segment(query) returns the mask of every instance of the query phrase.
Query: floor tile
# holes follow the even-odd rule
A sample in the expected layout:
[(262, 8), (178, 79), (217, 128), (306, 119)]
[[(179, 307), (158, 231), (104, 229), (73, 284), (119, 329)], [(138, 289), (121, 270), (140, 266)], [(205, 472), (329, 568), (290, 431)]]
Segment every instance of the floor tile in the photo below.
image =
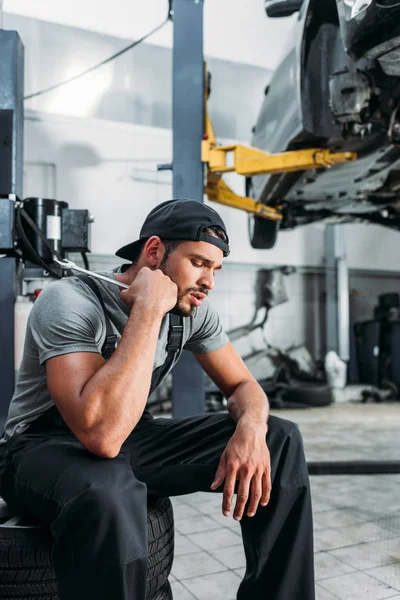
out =
[(332, 593), (326, 590), (317, 584), (316, 585), (315, 591), (316, 593), (316, 600), (338, 600), (338, 596), (333, 595)]
[[(383, 529), (388, 532), (388, 535), (400, 535), (400, 511), (395, 514), (387, 515), (381, 519), (377, 520), (377, 524)], [(400, 504), (397, 498), (397, 506)]]
[[(379, 540), (388, 537), (388, 532), (383, 529), (379, 524), (379, 522), (368, 522), (337, 529), (337, 531), (350, 538), (353, 542), (353, 544), (357, 543), (370, 542)], [(393, 537), (397, 534), (393, 531)]]
[(335, 548), (340, 548), (353, 545), (354, 543), (351, 538), (341, 531), (337, 529), (326, 529), (324, 530), (318, 530), (314, 532), (314, 548), (315, 552), (331, 550)]
[(206, 512), (211, 511), (221, 505), (221, 501), (222, 497), (221, 494), (198, 492), (197, 493), (186, 496), (186, 502), (196, 509), (203, 513)]
[(194, 507), (203, 512), (206, 510), (216, 508), (221, 506), (222, 500), (222, 494), (218, 493), (199, 493), (190, 496), (192, 501), (191, 503)]
[(197, 515), (193, 515), (190, 517), (179, 517), (175, 518), (175, 530), (183, 534), (196, 533), (194, 532), (207, 531), (214, 530), (219, 528), (218, 524), (215, 520), (200, 513)]
[(244, 551), (242, 544), (234, 546), (217, 549), (209, 552), (216, 558), (230, 569), (235, 569), (246, 566), (246, 561)]
[(338, 575), (343, 575), (355, 571), (355, 569), (341, 561), (336, 558), (329, 553), (325, 552), (320, 552), (315, 555), (315, 575), (317, 581), (325, 578), (334, 577)]
[(377, 546), (384, 551), (389, 553), (392, 558), (400, 562), (400, 536), (393, 538), (389, 538), (376, 542)]
[(226, 572), (205, 576), (207, 577), (198, 577), (185, 580), (184, 585), (195, 595), (198, 600), (227, 600), (235, 598), (241, 580), (238, 575), (231, 571), (224, 571)]
[(226, 517), (222, 514), (221, 507), (220, 507), (218, 511), (216, 513), (212, 515), (212, 519), (217, 523), (218, 523), (220, 527), (227, 527), (237, 531), (241, 536), (241, 531), (240, 522), (239, 522), (234, 519), (233, 520), (232, 514), (230, 517)]
[(204, 513), (202, 513), (191, 505), (183, 502), (176, 504), (172, 501), (173, 506), (174, 516), (181, 518), (188, 517), (186, 518), (190, 518), (193, 516), (197, 516)]
[(188, 538), (198, 546), (205, 550), (211, 550), (239, 544), (242, 545), (242, 539), (239, 533), (228, 528), (218, 528), (220, 529), (213, 530), (211, 534), (208, 532), (203, 532), (188, 534)]
[(334, 509), (336, 510), (325, 511), (318, 514), (318, 522), (322, 527), (320, 528), (339, 528), (359, 523), (365, 521), (365, 517), (355, 508), (347, 508), (342, 510)]
[(313, 525), (314, 531), (316, 531), (321, 530), (326, 528), (319, 522), (318, 518), (314, 513), (313, 518)]
[(331, 555), (358, 570), (364, 570), (392, 563), (394, 559), (388, 552), (380, 549), (378, 542), (360, 544), (330, 551)]
[(325, 511), (333, 510), (336, 506), (327, 498), (325, 498), (321, 495), (316, 498), (315, 495), (312, 495), (313, 510), (314, 514), (318, 514)]
[(382, 600), (388, 598), (397, 592), (391, 587), (361, 572), (352, 573), (319, 581), (318, 584), (326, 590), (337, 596), (343, 600)]
[(201, 576), (226, 570), (226, 566), (215, 558), (204, 551), (187, 555), (177, 556), (174, 560), (172, 570), (174, 577), (179, 580)]
[(246, 570), (246, 568), (245, 567), (240, 567), (242, 568), (234, 569), (234, 572), (241, 578), (242, 580), (245, 574)]
[(171, 583), (172, 592), (173, 596), (173, 600), (197, 600), (195, 596), (181, 583), (177, 581)]
[(369, 575), (396, 589), (396, 591), (400, 592), (400, 561), (389, 565), (388, 565), (368, 570), (368, 575)]
[(199, 546), (195, 545), (195, 543), (186, 536), (175, 532), (174, 549), (174, 555), (175, 557), (188, 554), (193, 553), (199, 552), (200, 550)]

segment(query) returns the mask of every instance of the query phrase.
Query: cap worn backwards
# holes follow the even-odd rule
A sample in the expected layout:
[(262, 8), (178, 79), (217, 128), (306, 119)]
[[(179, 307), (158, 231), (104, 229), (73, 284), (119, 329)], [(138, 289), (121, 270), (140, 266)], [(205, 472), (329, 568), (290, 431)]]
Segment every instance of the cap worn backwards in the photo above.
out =
[[(150, 238), (155, 235), (163, 239), (193, 241), (205, 241), (218, 247), (223, 251), (224, 257), (229, 255), (229, 241), (225, 225), (218, 213), (210, 207), (200, 202), (190, 199), (179, 200), (173, 199), (157, 205), (146, 218), (140, 232), (140, 239), (121, 248), (116, 252), (117, 256), (129, 260), (135, 260), (141, 240)], [(226, 236), (227, 242), (215, 236), (205, 233), (204, 230), (215, 225), (222, 229)]]

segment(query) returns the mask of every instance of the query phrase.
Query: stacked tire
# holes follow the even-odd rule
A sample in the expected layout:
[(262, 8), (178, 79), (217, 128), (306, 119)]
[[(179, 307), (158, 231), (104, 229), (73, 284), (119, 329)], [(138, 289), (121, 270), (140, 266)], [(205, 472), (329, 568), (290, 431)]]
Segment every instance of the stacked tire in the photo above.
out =
[[(59, 600), (56, 580), (51, 557), (52, 540), (49, 528), (39, 524), (32, 523), (12, 514), (5, 502), (0, 498), (0, 600)], [(146, 600), (172, 600), (172, 593), (168, 578), (172, 567), (174, 543), (174, 527), (172, 505), (168, 498), (148, 498), (148, 567), (146, 593)]]

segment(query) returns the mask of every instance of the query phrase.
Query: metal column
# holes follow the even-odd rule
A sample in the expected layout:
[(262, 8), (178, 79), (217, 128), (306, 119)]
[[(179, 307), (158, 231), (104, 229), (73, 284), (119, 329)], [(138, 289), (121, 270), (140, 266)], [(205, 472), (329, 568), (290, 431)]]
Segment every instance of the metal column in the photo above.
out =
[[(173, 0), (173, 21), (174, 25), (173, 54), (173, 196), (178, 199), (193, 198), (203, 203), (204, 173), (201, 158), (201, 142), (204, 132), (204, 86), (203, 41), (203, 0)], [(184, 352), (173, 372), (173, 415), (181, 417), (204, 413), (205, 404), (204, 389), (204, 373), (191, 353)]]
[(350, 334), (349, 301), (349, 290), (348, 271), (344, 233), (344, 227), (340, 225), (327, 225), (325, 229), (326, 306), (326, 350), (336, 352), (342, 360), (348, 361), (350, 357), (349, 347), (350, 343), (349, 334)]
[(22, 196), (23, 169), (23, 117), (24, 49), (17, 32), (0, 30), (0, 256), (0, 380), (1, 384), (0, 405), (0, 422), (4, 421), (14, 389), (14, 312), (16, 273), (16, 259), (13, 255), (14, 225), (12, 200), (8, 196)]

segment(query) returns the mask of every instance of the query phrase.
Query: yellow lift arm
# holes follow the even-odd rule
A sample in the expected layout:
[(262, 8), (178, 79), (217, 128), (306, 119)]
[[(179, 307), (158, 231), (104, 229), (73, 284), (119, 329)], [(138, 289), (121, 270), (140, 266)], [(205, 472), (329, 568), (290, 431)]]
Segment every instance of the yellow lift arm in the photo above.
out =
[(210, 201), (234, 207), (270, 220), (282, 221), (281, 207), (271, 207), (247, 197), (241, 197), (235, 194), (222, 179), (222, 173), (235, 172), (241, 175), (248, 176), (308, 170), (322, 167), (329, 168), (335, 164), (357, 160), (357, 154), (349, 152), (335, 153), (323, 148), (316, 148), (273, 154), (266, 153), (258, 149), (236, 144), (225, 146), (218, 146), (210, 119), (206, 107), (205, 116), (205, 132), (202, 144), (202, 160), (207, 166), (207, 174), (205, 191)]

